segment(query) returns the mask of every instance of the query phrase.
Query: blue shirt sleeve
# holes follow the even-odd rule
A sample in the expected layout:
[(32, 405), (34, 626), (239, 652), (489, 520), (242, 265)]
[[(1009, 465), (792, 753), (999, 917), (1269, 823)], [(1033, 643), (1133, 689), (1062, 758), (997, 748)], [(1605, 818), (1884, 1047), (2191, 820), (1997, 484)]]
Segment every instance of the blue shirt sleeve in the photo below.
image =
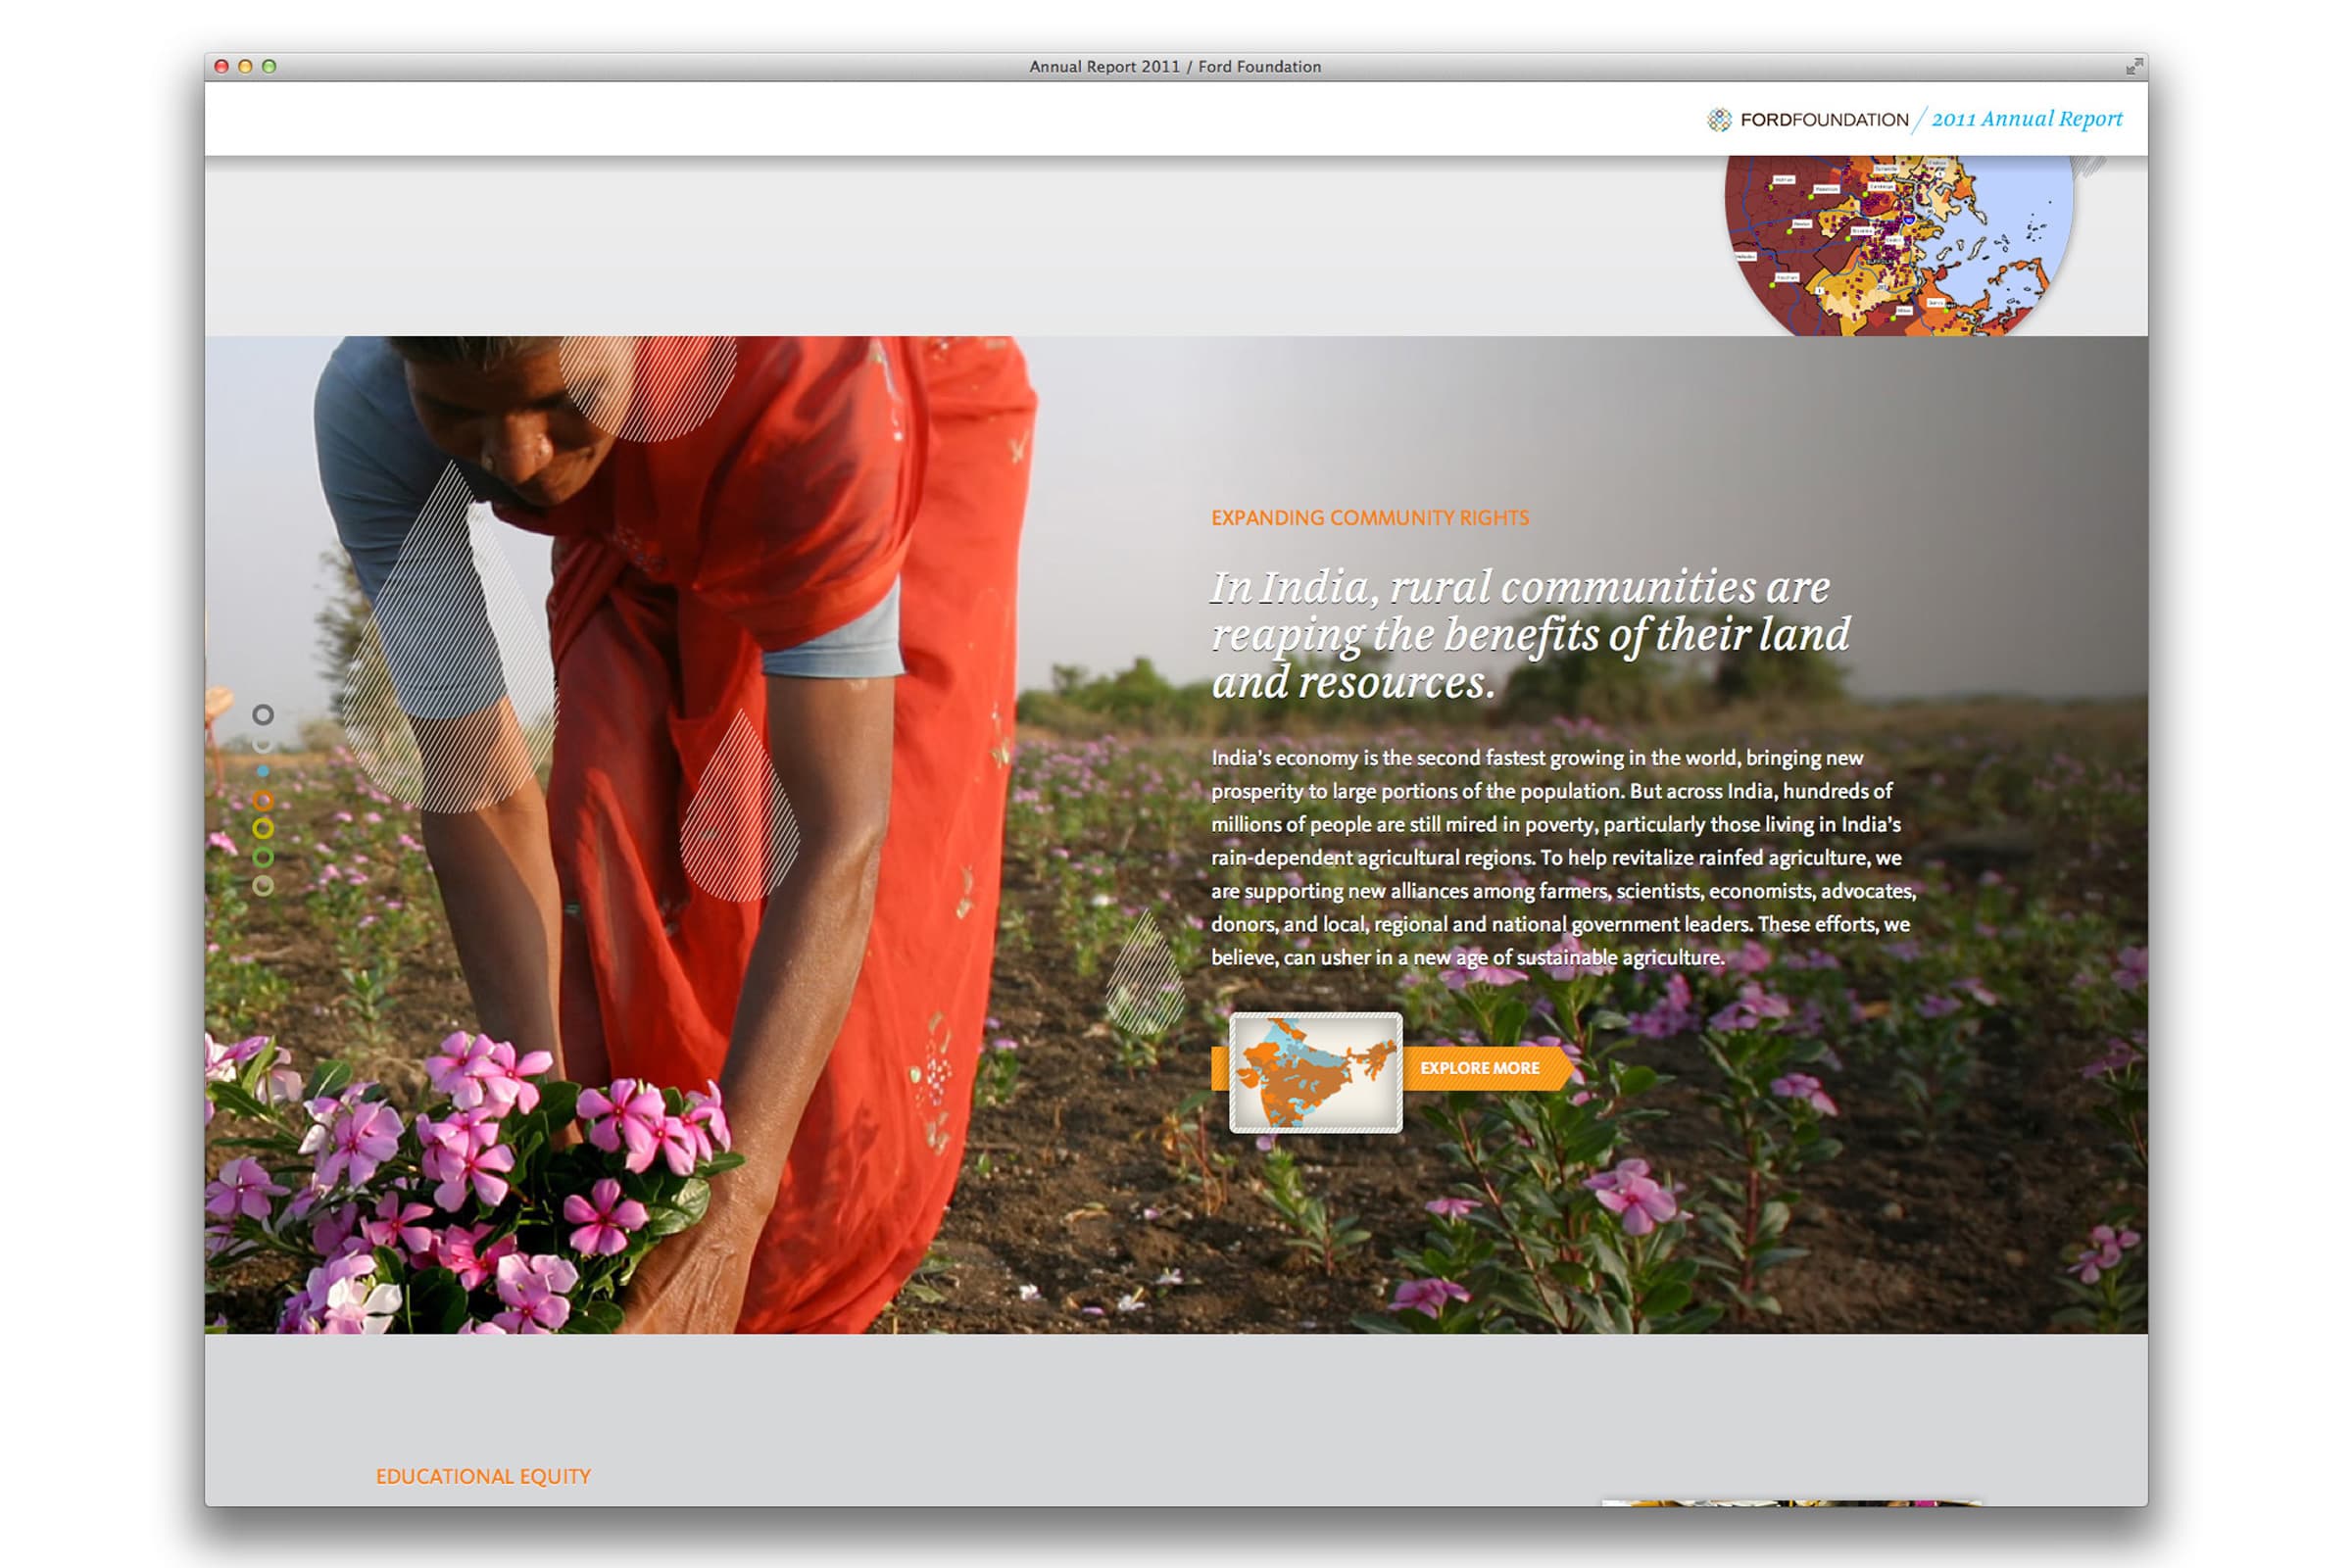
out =
[(320, 481), (340, 538), (370, 604), (389, 671), (403, 710), (417, 718), (456, 718), (486, 710), (508, 694), (472, 553), (466, 514), (476, 496), (471, 476), (433, 446), (414, 416), (400, 360), (381, 338), (345, 338), (320, 376), (313, 408)]
[(872, 678), (901, 675), (906, 672), (900, 645), (900, 584), (895, 580), (883, 599), (870, 611), (839, 628), (792, 648), (763, 652), (761, 662), (764, 674), (815, 678)]

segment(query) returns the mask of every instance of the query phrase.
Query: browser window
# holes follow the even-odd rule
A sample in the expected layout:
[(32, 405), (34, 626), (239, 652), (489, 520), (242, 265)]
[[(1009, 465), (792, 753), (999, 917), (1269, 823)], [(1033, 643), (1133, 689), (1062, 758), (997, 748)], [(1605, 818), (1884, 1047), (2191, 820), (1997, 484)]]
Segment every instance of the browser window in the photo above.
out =
[[(1270, 1419), (1305, 1439), (1321, 1503), (2134, 1505), (2147, 1500), (2149, 1176), (2149, 74), (2145, 54), (206, 54), (205, 80), (205, 1489), (209, 1503), (896, 1503), (909, 1411), (952, 1463), (924, 1481), (926, 1502), (1166, 1503), (1171, 1467), (1218, 1454), (1214, 1502), (1297, 1503), (1298, 1466), (1234, 1448), (1236, 1424)], [(270, 1443), (305, 1335), (378, 1336), (382, 1387), (455, 1387), (496, 1361), (502, 1405), (564, 1410), (600, 1382), (708, 1391), (693, 1468), (595, 1422), (454, 1437), (433, 1399), (384, 1401), (360, 1445)], [(1397, 1474), (1338, 1437), (1451, 1422), (1479, 1388), (1479, 1462)], [(1802, 1428), (1745, 1391), (1796, 1380), (1838, 1412)], [(1604, 1409), (1611, 1440), (1560, 1462), (1563, 1411)], [(823, 1433), (760, 1420), (781, 1403), (827, 1410)], [(552, 1338), (547, 1348), (438, 1346), (454, 1337)], [(1151, 1420), (1080, 1444), (1148, 1393)]]

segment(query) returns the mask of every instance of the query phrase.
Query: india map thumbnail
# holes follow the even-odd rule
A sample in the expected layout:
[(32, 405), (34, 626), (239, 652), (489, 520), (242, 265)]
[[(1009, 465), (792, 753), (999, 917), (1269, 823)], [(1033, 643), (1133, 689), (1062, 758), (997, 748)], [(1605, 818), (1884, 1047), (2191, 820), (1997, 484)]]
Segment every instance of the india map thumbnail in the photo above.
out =
[(1306, 1014), (1238, 1017), (1232, 1053), (1233, 1130), (1396, 1131), (1401, 1129), (1400, 1020), (1390, 1014)]
[(2073, 171), (2068, 158), (1851, 157), (1733, 157), (1727, 167), (1724, 208), (1734, 258), (1759, 301), (1788, 331), (1797, 335), (2000, 336), (2016, 328), (2041, 300), (2064, 254), (2073, 216)]

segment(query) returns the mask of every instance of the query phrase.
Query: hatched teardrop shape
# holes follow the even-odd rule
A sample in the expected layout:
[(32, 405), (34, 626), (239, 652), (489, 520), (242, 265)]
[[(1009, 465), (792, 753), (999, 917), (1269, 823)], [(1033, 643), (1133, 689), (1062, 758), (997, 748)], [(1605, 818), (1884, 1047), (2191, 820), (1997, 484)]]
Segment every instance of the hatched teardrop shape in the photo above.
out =
[(1113, 1027), (1143, 1038), (1155, 1039), (1174, 1027), (1185, 1005), (1185, 989), (1170, 949), (1150, 909), (1139, 914), (1114, 963), (1105, 993), (1106, 1014)]
[(440, 811), (469, 810), (505, 798), (524, 782), (514, 757), (495, 748), (492, 727), (455, 729), (458, 739), (426, 762), (403, 714), (437, 720), (460, 719), (502, 692), (514, 707), (533, 774), (543, 771), (552, 754), (556, 697), (553, 667), (542, 613), (522, 591), (484, 508), (476, 508), (460, 468), (450, 464), (410, 527), (395, 565), (378, 588), (368, 629), (338, 684), (335, 710), (355, 760), (377, 789), (410, 805)]
[(680, 859), (694, 885), (710, 896), (734, 903), (755, 903), (774, 892), (788, 871), (798, 849), (797, 827), (768, 751), (745, 711), (739, 710), (706, 766), (680, 822)]

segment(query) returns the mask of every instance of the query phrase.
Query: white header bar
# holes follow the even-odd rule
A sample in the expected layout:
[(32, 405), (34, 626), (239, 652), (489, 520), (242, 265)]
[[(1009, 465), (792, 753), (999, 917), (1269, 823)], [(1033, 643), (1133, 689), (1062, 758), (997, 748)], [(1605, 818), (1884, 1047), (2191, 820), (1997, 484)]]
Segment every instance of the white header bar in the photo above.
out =
[(207, 157), (446, 158), (809, 157), (941, 158), (1534, 157), (1890, 153), (2142, 156), (2147, 151), (2147, 87), (2126, 82), (1405, 82), (1196, 83), (1176, 90), (1113, 83), (1057, 91), (1027, 82), (276, 81), (216, 84), (204, 90)]

